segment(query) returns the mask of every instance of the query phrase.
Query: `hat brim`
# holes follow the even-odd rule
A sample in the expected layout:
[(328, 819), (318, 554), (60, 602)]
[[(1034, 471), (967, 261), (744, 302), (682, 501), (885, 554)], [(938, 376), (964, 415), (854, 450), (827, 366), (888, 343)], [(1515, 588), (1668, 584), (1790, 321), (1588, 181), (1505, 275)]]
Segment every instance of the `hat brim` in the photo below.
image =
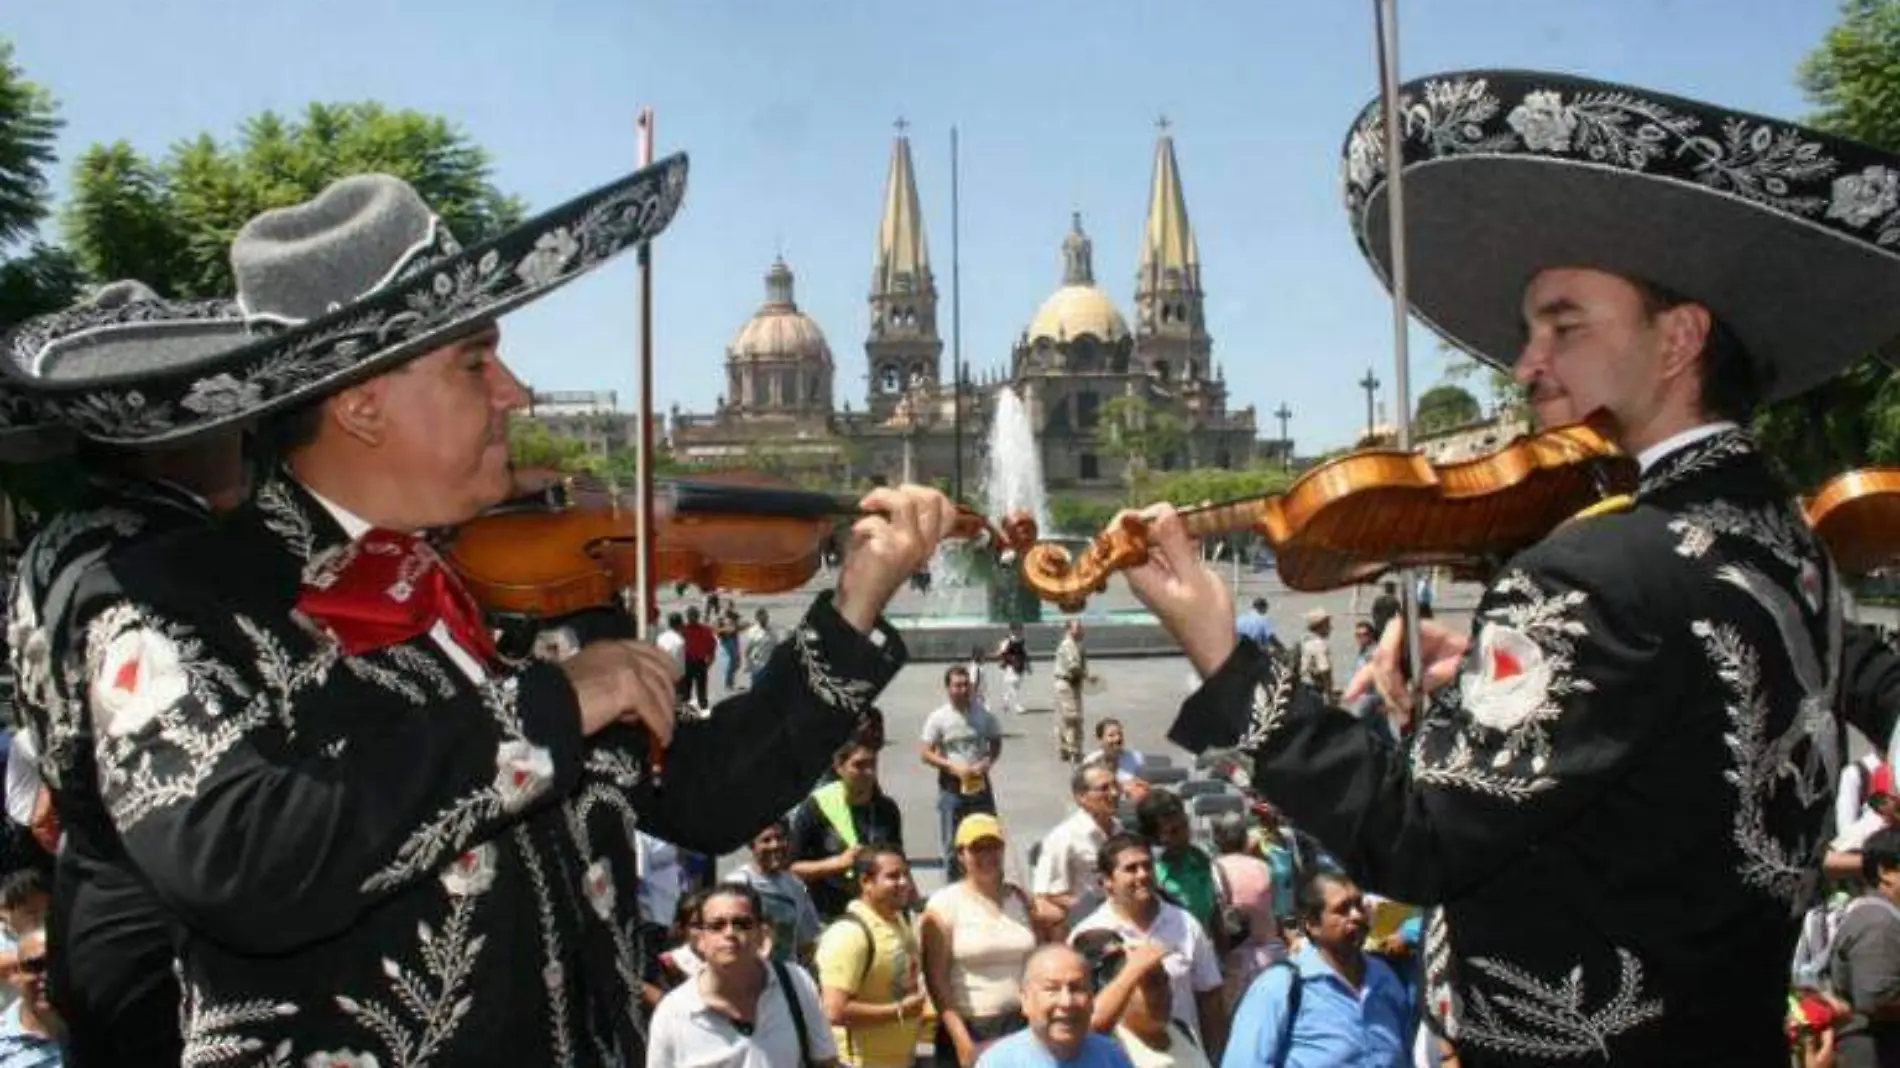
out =
[[(1527, 285), (1546, 268), (1587, 267), (1657, 284), (1705, 305), (1728, 325), (1762, 369), (1769, 400), (1799, 394), (1891, 343), (1900, 331), (1900, 158), (1797, 126), (1666, 96), (1564, 76), (1521, 72), (1463, 72), (1408, 84), (1404, 181), (1408, 299), (1413, 313), (1452, 344), (1504, 369), (1514, 365), (1522, 345), (1521, 303)], [(1383, 122), (1373, 108), (1347, 139), (1347, 192), (1353, 232), (1382, 282), (1390, 286), (1389, 189), (1383, 166)]]
[(481, 244), (420, 262), (369, 297), (290, 329), (253, 324), (264, 336), (188, 366), (155, 368), (145, 374), (122, 374), (108, 380), (34, 380), (43, 410), (95, 440), (124, 445), (148, 445), (185, 439), (220, 427), (256, 419), (322, 397), (437, 348), (481, 325), (550, 293), (663, 232), (678, 211), (686, 187), (687, 157), (680, 153), (582, 195)]

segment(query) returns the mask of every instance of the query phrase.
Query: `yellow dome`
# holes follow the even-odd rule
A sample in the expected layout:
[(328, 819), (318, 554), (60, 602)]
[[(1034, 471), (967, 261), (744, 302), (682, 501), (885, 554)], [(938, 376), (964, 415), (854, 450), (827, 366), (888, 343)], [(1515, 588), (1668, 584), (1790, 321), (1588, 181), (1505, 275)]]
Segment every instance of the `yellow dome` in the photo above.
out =
[(729, 346), (730, 357), (735, 360), (755, 361), (764, 360), (813, 360), (831, 364), (832, 356), (828, 344), (820, 328), (812, 319), (795, 309), (768, 305), (744, 325)]
[(1125, 320), (1105, 293), (1093, 285), (1072, 284), (1061, 287), (1041, 305), (1031, 322), (1028, 333), (1031, 342), (1044, 338), (1060, 341), (1070, 340), (1086, 334), (1102, 342), (1113, 343), (1128, 337), (1129, 333)]

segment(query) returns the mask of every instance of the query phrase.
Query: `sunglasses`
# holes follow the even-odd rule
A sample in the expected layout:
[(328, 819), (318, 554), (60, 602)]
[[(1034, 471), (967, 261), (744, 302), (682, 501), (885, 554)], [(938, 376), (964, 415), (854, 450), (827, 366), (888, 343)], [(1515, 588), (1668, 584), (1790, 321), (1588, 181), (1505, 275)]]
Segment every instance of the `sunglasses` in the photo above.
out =
[(739, 934), (751, 933), (758, 928), (758, 920), (751, 917), (726, 917), (702, 922), (697, 926), (700, 931), (712, 933), (723, 933), (729, 930)]
[(21, 958), (16, 962), (16, 966), (20, 972), (29, 975), (43, 975), (47, 969), (47, 958), (43, 955)]

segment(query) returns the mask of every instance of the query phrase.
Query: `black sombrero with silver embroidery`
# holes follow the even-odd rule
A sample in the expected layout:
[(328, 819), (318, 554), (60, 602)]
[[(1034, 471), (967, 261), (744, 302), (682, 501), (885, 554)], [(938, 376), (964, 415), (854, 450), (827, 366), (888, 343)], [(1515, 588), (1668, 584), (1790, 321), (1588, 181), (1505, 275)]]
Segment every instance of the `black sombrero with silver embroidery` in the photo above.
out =
[[(1900, 157), (1801, 126), (1648, 91), (1565, 75), (1518, 71), (1470, 71), (1420, 78), (1401, 87), (1409, 298), (1413, 312), (1452, 343), (1503, 368), (1515, 363), (1521, 343), (1520, 299), (1527, 284), (1543, 268), (1589, 266), (1658, 284), (1705, 304), (1728, 324), (1763, 368), (1770, 399), (1801, 393), (1896, 339), (1900, 325)], [(1354, 235), (1383, 281), (1389, 279), (1385, 132), (1377, 103), (1362, 115), (1345, 142), (1344, 185)]]
[(167, 301), (140, 281), (126, 280), (109, 283), (68, 309), (34, 318), (11, 331), (0, 345), (6, 356), (0, 366), (0, 459), (18, 463), (55, 455), (71, 443), (71, 428), (48, 412), (42, 398), (46, 389), (67, 382), (90, 382), (114, 378), (141, 379), (197, 366), (233, 351), (255, 338), (232, 300)]
[(91, 368), (32, 380), (44, 410), (93, 439), (124, 444), (148, 444), (175, 440), (314, 400), (446, 343), (474, 327), (547, 294), (662, 232), (677, 212), (686, 187), (687, 159), (677, 154), (571, 200), (483, 243), (464, 249), (411, 186), (389, 175), (360, 175), (334, 183), (309, 202), (260, 214), (241, 230), (230, 250), (239, 305), (256, 338), (241, 348), (183, 365), (131, 369)]

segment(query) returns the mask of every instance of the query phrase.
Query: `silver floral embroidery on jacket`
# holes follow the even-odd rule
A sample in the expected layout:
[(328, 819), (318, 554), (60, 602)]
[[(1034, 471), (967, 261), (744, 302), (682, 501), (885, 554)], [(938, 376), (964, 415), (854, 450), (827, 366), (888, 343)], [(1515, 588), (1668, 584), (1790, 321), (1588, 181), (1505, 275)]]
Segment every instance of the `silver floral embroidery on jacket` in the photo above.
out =
[(1693, 559), (1704, 557), (1721, 537), (1742, 538), (1768, 552), (1791, 569), (1799, 570), (1812, 554), (1809, 537), (1805, 529), (1797, 529), (1793, 514), (1785, 508), (1744, 508), (1724, 499), (1685, 506), (1668, 524), (1668, 529), (1678, 537), (1677, 554)]
[(186, 983), (181, 1014), (182, 1018), (184, 1045), (181, 1061), (182, 1068), (222, 1068), (239, 1064), (273, 1066), (289, 1064), (290, 1044), (288, 1040), (280, 1041), (266, 1054), (266, 1040), (243, 1034), (247, 1029), (297, 1015), (298, 1007), (290, 1002), (255, 999), (223, 1003), (212, 1002), (194, 984)]
[(1292, 667), (1276, 658), (1270, 659), (1266, 681), (1256, 685), (1247, 729), (1234, 747), (1243, 752), (1257, 753), (1286, 720), (1294, 690), (1295, 673)]
[(869, 680), (838, 676), (831, 668), (824, 654), (822, 639), (814, 627), (806, 625), (797, 628), (793, 642), (798, 659), (803, 668), (809, 691), (821, 702), (839, 712), (855, 717), (861, 714), (875, 696), (876, 688)]
[(1643, 967), (1634, 953), (1618, 946), (1619, 973), (1615, 992), (1605, 1001), (1592, 1001), (1581, 964), (1557, 981), (1542, 979), (1507, 961), (1495, 958), (1472, 958), (1463, 962), (1492, 986), (1490, 995), (1470, 984), (1465, 988), (1465, 1016), (1459, 1024), (1457, 1041), (1520, 1055), (1564, 1059), (1609, 1056), (1609, 1040), (1663, 1017), (1663, 1001), (1645, 996)]
[(491, 782), (469, 790), (405, 838), (391, 863), (366, 879), (361, 888), (364, 893), (376, 893), (404, 884), (438, 868), (445, 858), (467, 847), (487, 822), (524, 808), (550, 787), (553, 769), (549, 751), (525, 738), (516, 706), (519, 694), (517, 678), (492, 679), (481, 687), (482, 700), (503, 734), (496, 753), (496, 776)]
[(475, 913), (494, 880), (496, 846), (484, 843), (468, 851), (441, 874), (441, 882), (450, 905), (441, 931), (418, 921), (415, 954), (408, 963), (386, 956), (381, 965), (391, 997), (381, 1000), (349, 995), (334, 995), (336, 1006), (376, 1037), (383, 1055), (374, 1062), (381, 1068), (425, 1068), (460, 1027), (474, 1006), (468, 987), (487, 937), (475, 932)]
[[(274, 706), (268, 695), (252, 693), (234, 669), (210, 657), (193, 630), (121, 601), (97, 615), (88, 626), (84, 646), (95, 728), (95, 757), (99, 769), (101, 794), (121, 831), (129, 829), (155, 811), (190, 800), (227, 753), (272, 716)], [(139, 673), (147, 669), (135, 661), (130, 680), (106, 679), (108, 654), (134, 640), (176, 662), (164, 665), (166, 677), (154, 680)], [(130, 696), (122, 709), (105, 711), (106, 690), (123, 680), (146, 688)], [(240, 707), (227, 707), (227, 699)]]
[(1638, 498), (1651, 496), (1696, 476), (1714, 469), (1733, 459), (1756, 452), (1755, 442), (1748, 432), (1736, 428), (1718, 432), (1667, 455), (1640, 478), (1637, 493)]
[[(1431, 739), (1423, 729), (1412, 752), (1414, 778), (1420, 782), (1472, 791), (1518, 804), (1557, 784), (1548, 769), (1553, 753), (1548, 727), (1561, 717), (1569, 699), (1595, 690), (1594, 682), (1575, 673), (1576, 643), (1589, 632), (1576, 615), (1588, 600), (1583, 590), (1548, 595), (1524, 571), (1511, 571), (1494, 583), (1481, 612), (1478, 631), (1458, 685), (1443, 687), (1433, 699), (1437, 713), (1430, 718)], [(1539, 659), (1537, 687), (1512, 698), (1519, 705), (1507, 719), (1495, 720), (1498, 726), (1486, 726), (1471, 704), (1480, 689), (1466, 683), (1488, 673), (1486, 629), (1494, 628), (1531, 648)]]

